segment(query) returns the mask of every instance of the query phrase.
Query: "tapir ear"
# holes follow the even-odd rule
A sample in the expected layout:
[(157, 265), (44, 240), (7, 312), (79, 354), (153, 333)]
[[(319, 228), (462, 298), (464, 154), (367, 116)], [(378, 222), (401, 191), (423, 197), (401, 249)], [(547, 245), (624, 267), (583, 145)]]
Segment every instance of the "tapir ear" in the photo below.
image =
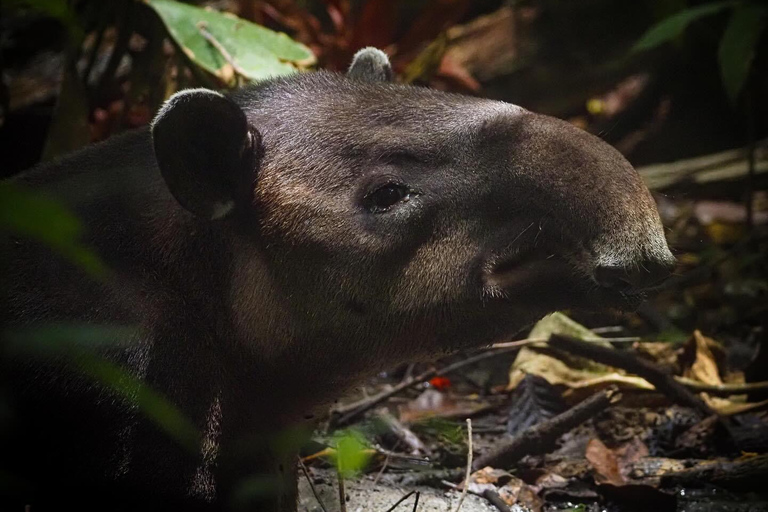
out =
[(358, 51), (355, 55), (347, 74), (349, 77), (378, 82), (390, 82), (393, 78), (393, 73), (388, 56), (381, 50), (372, 47), (368, 47)]
[(244, 113), (234, 102), (217, 92), (204, 89), (191, 89), (178, 92), (168, 100), (160, 110), (152, 124), (152, 133), (155, 155), (162, 175), (171, 193), (182, 206), (199, 217), (209, 219), (223, 218), (239, 206), (244, 206), (250, 202), (252, 191), (252, 183), (256, 169), (260, 138), (258, 131), (250, 126)]

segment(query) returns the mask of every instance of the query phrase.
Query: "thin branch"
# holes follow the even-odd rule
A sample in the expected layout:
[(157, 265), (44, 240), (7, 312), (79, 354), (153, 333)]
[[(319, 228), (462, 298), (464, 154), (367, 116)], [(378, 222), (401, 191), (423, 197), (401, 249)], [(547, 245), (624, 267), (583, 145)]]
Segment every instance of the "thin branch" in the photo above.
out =
[[(374, 396), (337, 409), (333, 412), (337, 419), (331, 419), (331, 425), (337, 428), (347, 425), (382, 402), (406, 389), (427, 381), (438, 375), (445, 375), (464, 367), (498, 355), (518, 350), (521, 344), (508, 346), (482, 353), (439, 369), (431, 369), (413, 378), (406, 380), (386, 391)], [(524, 342), (530, 343), (530, 340), (520, 340)]]
[(317, 491), (305, 465), (301, 458), (297, 456), (298, 461), (301, 469), (307, 481), (316, 500), (323, 511), (323, 512), (327, 512), (327, 510)]
[[(396, 508), (404, 501), (416, 492), (415, 490), (404, 495), (388, 509), (384, 512), (391, 512)], [(418, 503), (418, 499), (417, 497), (417, 501)]]
[(545, 453), (553, 447), (560, 436), (568, 432), (610, 405), (617, 402), (622, 396), (614, 385), (604, 390), (595, 394), (568, 410), (528, 429), (490, 452), (475, 460), (472, 468), (476, 471), (487, 466), (504, 467), (513, 463), (524, 456)]
[(693, 408), (705, 417), (717, 414), (704, 401), (675, 380), (672, 375), (668, 374), (652, 363), (638, 358), (631, 352), (616, 350), (604, 347), (568, 336), (555, 334), (550, 337), (549, 344), (551, 348), (565, 351), (578, 356), (584, 357), (603, 364), (623, 369), (645, 379), (676, 403)]
[(708, 384), (679, 376), (675, 376), (675, 381), (696, 392), (705, 392), (711, 395), (718, 396), (726, 396), (744, 394), (761, 391), (768, 392), (768, 381), (744, 383), (736, 383)]
[(346, 493), (345, 486), (344, 477), (342, 473), (341, 463), (340, 458), (337, 462), (337, 476), (338, 484), (339, 504), (339, 508), (340, 512), (347, 512), (346, 503)]
[(420, 497), (420, 493), (418, 490), (416, 493), (416, 496), (412, 512), (417, 512), (418, 505)]
[(466, 497), (472, 471), (473, 450), (472, 433), (472, 426), (471, 419), (467, 418), (468, 444), (467, 462), (466, 469), (466, 474), (462, 491), (459, 501), (455, 510), (455, 512), (459, 512)]

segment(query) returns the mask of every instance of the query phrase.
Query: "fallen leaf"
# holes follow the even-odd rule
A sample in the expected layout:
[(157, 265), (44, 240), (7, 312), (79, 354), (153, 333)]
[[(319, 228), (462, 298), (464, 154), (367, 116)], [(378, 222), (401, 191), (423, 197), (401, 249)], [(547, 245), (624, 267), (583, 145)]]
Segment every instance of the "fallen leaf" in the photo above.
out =
[(593, 439), (588, 442), (585, 454), (585, 458), (590, 462), (594, 470), (594, 478), (597, 483), (609, 483), (616, 486), (624, 485), (626, 482), (619, 469), (618, 461), (614, 453), (608, 448), (598, 439)]
[(591, 439), (587, 446), (585, 456), (595, 470), (595, 481), (600, 484), (606, 483), (616, 486), (623, 486), (631, 483), (628, 474), (633, 463), (649, 455), (648, 448), (639, 439), (636, 438), (616, 449), (612, 450), (607, 447), (598, 439)]
[(695, 358), (691, 367), (684, 371), (684, 376), (711, 385), (719, 385), (723, 383), (720, 377), (718, 367), (713, 350), (719, 348), (719, 344), (710, 338), (705, 337), (699, 330), (695, 330), (693, 334), (693, 341), (695, 345)]
[[(621, 388), (638, 388), (651, 390), (655, 388), (644, 379), (626, 374), (621, 370), (597, 363), (588, 359), (574, 356), (563, 356), (564, 360), (536, 351), (536, 345), (521, 349), (510, 370), (508, 390), (515, 389), (527, 374), (539, 375), (553, 385), (564, 385), (572, 389), (599, 388), (611, 384), (619, 384)], [(566, 335), (607, 347), (611, 347), (610, 343), (583, 326), (572, 320), (562, 313), (553, 313), (538, 322), (529, 334), (529, 338), (546, 339), (554, 333)], [(543, 342), (540, 346), (546, 346)]]

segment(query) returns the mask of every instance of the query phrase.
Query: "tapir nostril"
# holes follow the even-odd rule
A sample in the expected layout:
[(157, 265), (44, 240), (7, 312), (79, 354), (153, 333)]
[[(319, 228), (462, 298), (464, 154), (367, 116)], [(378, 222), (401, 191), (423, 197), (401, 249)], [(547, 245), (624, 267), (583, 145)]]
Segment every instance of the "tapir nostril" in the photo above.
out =
[(654, 261), (646, 261), (638, 264), (630, 266), (611, 265), (599, 266), (595, 271), (595, 280), (603, 287), (623, 292), (634, 291), (641, 291), (658, 285), (669, 277), (672, 272), (673, 266), (667, 263), (662, 263)]

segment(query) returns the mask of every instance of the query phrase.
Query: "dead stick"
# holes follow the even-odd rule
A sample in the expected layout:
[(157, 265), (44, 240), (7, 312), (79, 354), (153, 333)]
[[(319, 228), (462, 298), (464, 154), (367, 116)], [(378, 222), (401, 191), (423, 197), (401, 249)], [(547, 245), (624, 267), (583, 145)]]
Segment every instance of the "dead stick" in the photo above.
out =
[(673, 376), (665, 372), (652, 363), (638, 358), (630, 352), (603, 347), (593, 343), (583, 341), (569, 336), (554, 334), (549, 339), (549, 347), (567, 352), (574, 355), (584, 357), (609, 366), (617, 367), (644, 378), (660, 391), (665, 394), (674, 402), (694, 409), (706, 417), (716, 414), (704, 401), (676, 381)]
[(620, 400), (621, 395), (615, 385), (595, 394), (568, 410), (525, 431), (497, 448), (477, 459), (473, 464), (473, 470), (477, 471), (487, 466), (498, 467), (505, 467), (515, 462), (524, 456), (545, 453), (555, 446), (557, 439), (610, 405)]
[(464, 367), (495, 356), (501, 354), (519, 350), (520, 346), (508, 346), (500, 349), (482, 353), (439, 369), (435, 369), (429, 370), (415, 377), (402, 382), (387, 391), (366, 399), (335, 410), (334, 413), (338, 419), (336, 420), (331, 419), (331, 425), (336, 428), (345, 426), (379, 404), (396, 394), (415, 385), (425, 382), (435, 376), (440, 375), (445, 375)]
[(511, 510), (502, 499), (498, 493), (490, 489), (483, 490), (482, 496), (489, 502), (493, 505), (501, 512), (511, 512)]
[(667, 473), (661, 476), (661, 486), (688, 485), (695, 485), (699, 486), (703, 483), (711, 483), (725, 487), (749, 490), (754, 490), (761, 486), (768, 480), (768, 454), (764, 454), (735, 461), (717, 462), (675, 472)]
[[(416, 492), (415, 490), (404, 495), (388, 509), (384, 512), (391, 512), (396, 508), (404, 501)], [(417, 500), (418, 502), (418, 498), (417, 496)]]
[(344, 478), (341, 461), (339, 458), (337, 461), (337, 476), (338, 484), (339, 504), (339, 508), (340, 512), (347, 512), (346, 501), (346, 495)]
[(323, 511), (324, 512), (328, 512), (323, 502), (320, 497), (304, 463), (301, 459), (302, 458), (297, 456), (297, 459), (304, 475), (307, 481), (316, 500)]
[(696, 392), (705, 392), (711, 395), (720, 396), (725, 396), (743, 394), (754, 392), (768, 392), (768, 381), (741, 383), (708, 384), (683, 377), (675, 376), (675, 380), (689, 389)]
[(458, 503), (455, 512), (459, 512), (465, 499), (469, 485), (472, 471), (473, 451), (472, 428), (471, 419), (467, 418), (467, 426), (468, 438), (467, 445), (468, 443), (467, 455), (466, 474), (461, 495)]

